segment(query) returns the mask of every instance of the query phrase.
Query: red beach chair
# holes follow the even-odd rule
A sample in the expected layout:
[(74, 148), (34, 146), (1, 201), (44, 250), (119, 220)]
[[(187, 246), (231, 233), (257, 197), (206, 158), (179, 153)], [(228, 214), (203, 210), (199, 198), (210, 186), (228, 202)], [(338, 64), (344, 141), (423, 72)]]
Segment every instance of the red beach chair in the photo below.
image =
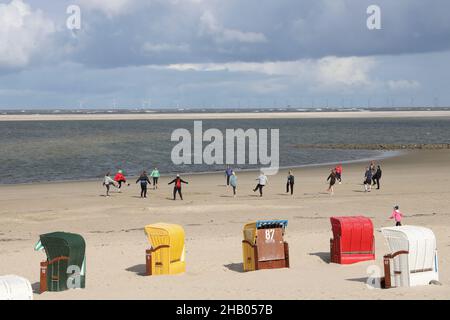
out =
[(375, 244), (373, 230), (373, 225), (371, 219), (361, 216), (356, 217), (331, 217), (330, 219), (332, 227), (333, 239), (330, 239), (330, 248), (331, 262), (339, 264), (350, 264), (365, 261), (375, 260)]

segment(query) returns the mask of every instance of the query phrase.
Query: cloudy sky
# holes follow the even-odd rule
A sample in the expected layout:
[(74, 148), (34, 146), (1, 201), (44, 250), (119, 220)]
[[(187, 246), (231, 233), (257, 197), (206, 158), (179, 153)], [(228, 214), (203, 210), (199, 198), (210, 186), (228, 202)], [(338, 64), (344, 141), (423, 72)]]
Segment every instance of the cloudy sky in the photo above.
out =
[[(444, 0), (161, 0), (0, 0), (0, 109), (58, 108), (165, 107), (284, 107), (288, 105), (297, 107), (422, 106), (450, 106), (450, 1)], [(373, 4), (381, 8), (381, 30), (368, 30), (366, 23), (368, 6)], [(65, 24), (70, 15), (66, 11), (69, 5), (78, 5), (81, 10), (81, 30), (69, 30)]]

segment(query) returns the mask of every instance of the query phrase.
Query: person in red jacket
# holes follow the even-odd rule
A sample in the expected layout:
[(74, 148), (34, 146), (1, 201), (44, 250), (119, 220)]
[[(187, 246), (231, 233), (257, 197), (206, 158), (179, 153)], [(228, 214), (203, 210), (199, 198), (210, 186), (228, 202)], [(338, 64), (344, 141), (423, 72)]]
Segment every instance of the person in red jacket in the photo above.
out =
[(342, 164), (338, 164), (340, 165), (336, 166), (335, 170), (336, 174), (336, 177), (340, 185), (342, 182), (342, 170), (343, 172)]
[(125, 175), (124, 177), (123, 172), (122, 170), (118, 170), (117, 174), (115, 176), (114, 181), (118, 183), (118, 187), (120, 191), (122, 183), (126, 183), (126, 180), (127, 182)]
[(187, 184), (188, 184), (188, 182), (181, 179), (180, 175), (178, 173), (175, 179), (174, 179), (170, 182), (167, 184), (169, 185), (174, 183), (173, 196), (173, 200), (176, 200), (176, 194), (178, 193), (180, 197), (181, 200), (183, 200), (181, 189), (182, 189), (182, 183)]

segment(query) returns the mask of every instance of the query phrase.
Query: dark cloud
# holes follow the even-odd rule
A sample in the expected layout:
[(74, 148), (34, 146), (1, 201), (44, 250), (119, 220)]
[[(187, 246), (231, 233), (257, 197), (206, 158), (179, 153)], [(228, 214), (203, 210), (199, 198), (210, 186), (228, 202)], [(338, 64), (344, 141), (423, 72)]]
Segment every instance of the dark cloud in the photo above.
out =
[[(85, 64), (104, 68), (133, 65), (245, 61), (250, 62), (295, 60), (305, 58), (320, 58), (326, 56), (364, 56), (420, 53), (447, 50), (450, 46), (450, 22), (446, 13), (450, 8), (450, 3), (445, 0), (424, 1), (420, 0), (370, 0), (309, 0), (305, 1), (287, 0), (206, 1), (197, 3), (188, 1), (142, 1), (136, 9), (121, 15), (110, 17), (98, 11), (84, 13), (84, 29), (80, 34), (71, 59)], [(366, 7), (375, 3), (382, 8), (382, 30), (371, 31), (366, 28)], [(214, 20), (216, 30), (208, 30), (208, 23), (204, 22), (205, 15)]]
[[(5, 69), (0, 68), (0, 108), (15, 107), (77, 107), (82, 100), (83, 106), (108, 107), (116, 101), (117, 105), (140, 107), (151, 98), (153, 106), (173, 106), (178, 104), (191, 106), (298, 105), (310, 106), (328, 102), (332, 107), (352, 104), (365, 106), (369, 98), (374, 105), (386, 105), (388, 99), (395, 98), (399, 104), (407, 104), (413, 96), (417, 105), (430, 105), (436, 96), (450, 106), (450, 96), (446, 85), (450, 80), (450, 19), (446, 18), (450, 5), (449, 0), (244, 0), (144, 0), (96, 1), (78, 0), (82, 5), (82, 29), (74, 33), (65, 28), (66, 6), (78, 1), (49, 1), (30, 2), (34, 13), (40, 7), (44, 19), (51, 19), (57, 28), (45, 40), (46, 45), (32, 52), (28, 63)], [(366, 26), (366, 8), (373, 3), (382, 8), (382, 30), (369, 31)], [(194, 64), (191, 71), (188, 65), (170, 69), (170, 64)], [(111, 5), (115, 3), (127, 3), (124, 7)], [(240, 65), (235, 62), (245, 62), (249, 64)]]

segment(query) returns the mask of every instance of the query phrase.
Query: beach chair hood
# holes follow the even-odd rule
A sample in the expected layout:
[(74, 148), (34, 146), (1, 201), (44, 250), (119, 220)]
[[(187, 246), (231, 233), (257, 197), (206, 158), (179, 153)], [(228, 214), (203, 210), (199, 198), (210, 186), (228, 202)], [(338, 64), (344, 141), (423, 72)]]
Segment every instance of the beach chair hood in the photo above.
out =
[(52, 233), (46, 234), (40, 236), (40, 241), (46, 253), (48, 261), (50, 261), (59, 257), (69, 257), (68, 264), (71, 265), (76, 265), (81, 268), (84, 260), (85, 254), (85, 248), (86, 246), (85, 241), (82, 236), (76, 234), (61, 232), (56, 232)]
[[(41, 277), (41, 291), (62, 291), (68, 289), (67, 285), (67, 281), (70, 275), (69, 273), (76, 272), (72, 267), (78, 267), (80, 274), (81, 288), (85, 288), (85, 267), (86, 269), (85, 257), (86, 243), (82, 236), (77, 234), (62, 232), (55, 232), (41, 235), (39, 242), (35, 245), (35, 250), (44, 250), (47, 256), (46, 266), (45, 279)], [(43, 273), (41, 264), (41, 274)]]
[(170, 246), (170, 253), (171, 261), (178, 261), (176, 260), (184, 261), (185, 244), (184, 243), (185, 234), (184, 230), (181, 226), (173, 224), (161, 223), (156, 223), (145, 227), (145, 233), (151, 246), (155, 249), (163, 245)]
[(33, 292), (32, 287), (29, 281), (22, 277), (14, 275), (7, 275), (5, 276), (0, 276), (0, 300), (33, 300)]
[(375, 260), (375, 246), (373, 228), (373, 224), (370, 218), (362, 216), (345, 216), (343, 217), (331, 217), (330, 219), (333, 235), (333, 239), (330, 240), (331, 262), (342, 264), (351, 264), (363, 261), (371, 260)]
[(426, 285), (432, 280), (438, 280), (438, 263), (437, 256), (436, 239), (433, 231), (427, 228), (419, 226), (402, 226), (398, 227), (381, 228), (382, 233), (385, 238), (393, 260), (393, 270), (395, 274), (392, 281), (394, 286), (403, 286)]

